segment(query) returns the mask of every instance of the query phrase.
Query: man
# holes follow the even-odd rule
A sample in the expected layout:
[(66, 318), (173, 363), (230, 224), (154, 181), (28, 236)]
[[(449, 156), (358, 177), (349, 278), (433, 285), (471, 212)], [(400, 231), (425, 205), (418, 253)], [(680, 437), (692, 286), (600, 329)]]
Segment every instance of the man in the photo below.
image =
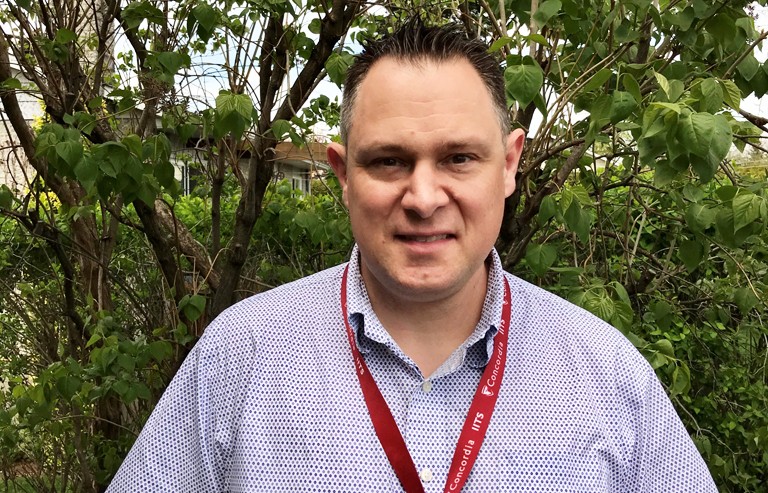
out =
[(649, 365), (619, 332), (577, 307), (505, 273), (493, 245), (500, 228), (504, 199), (512, 193), (524, 138), (521, 130), (509, 130), (503, 80), (498, 65), (479, 41), (470, 41), (455, 27), (432, 29), (412, 21), (397, 33), (367, 46), (349, 71), (342, 110), (342, 145), (331, 144), (327, 156), (341, 183), (357, 245), (349, 263), (242, 301), (215, 320), (181, 367), (109, 489), (113, 492), (247, 492), (266, 491), (379, 492), (383, 491), (716, 492), (710, 475)]

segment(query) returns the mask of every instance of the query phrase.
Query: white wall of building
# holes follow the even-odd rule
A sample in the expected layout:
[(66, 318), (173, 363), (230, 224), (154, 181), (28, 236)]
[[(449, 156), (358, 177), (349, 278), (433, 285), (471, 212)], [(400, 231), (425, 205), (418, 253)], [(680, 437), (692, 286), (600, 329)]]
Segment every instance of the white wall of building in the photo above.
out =
[[(13, 190), (23, 193), (28, 189), (28, 185), (34, 177), (34, 171), (28, 165), (25, 155), (3, 109), (0, 105), (0, 184), (4, 184)], [(40, 101), (33, 92), (18, 92), (17, 96), (22, 112), (28, 124), (33, 124), (35, 120), (40, 118), (45, 114)], [(29, 81), (19, 75), (15, 75), (25, 88), (30, 87)]]

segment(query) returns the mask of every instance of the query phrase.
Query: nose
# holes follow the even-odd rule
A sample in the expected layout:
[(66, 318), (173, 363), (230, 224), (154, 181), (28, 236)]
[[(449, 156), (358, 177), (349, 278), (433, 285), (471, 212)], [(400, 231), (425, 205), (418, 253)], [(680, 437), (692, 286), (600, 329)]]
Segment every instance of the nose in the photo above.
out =
[(436, 165), (432, 163), (418, 162), (413, 168), (407, 179), (406, 188), (402, 198), (402, 204), (405, 209), (413, 212), (422, 218), (429, 218), (441, 207), (445, 206), (449, 201), (449, 196), (447, 192), (445, 183), (443, 183), (444, 179)]

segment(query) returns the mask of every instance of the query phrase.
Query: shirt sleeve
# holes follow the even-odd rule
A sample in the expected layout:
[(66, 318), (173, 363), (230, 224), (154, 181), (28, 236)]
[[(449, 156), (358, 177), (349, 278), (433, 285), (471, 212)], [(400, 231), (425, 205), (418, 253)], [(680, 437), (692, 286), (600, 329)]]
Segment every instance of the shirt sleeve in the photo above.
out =
[(224, 491), (223, 471), (224, 457), (221, 448), (217, 445), (215, 425), (216, 379), (220, 374), (217, 353), (209, 338), (203, 337), (187, 357), (165, 392), (107, 490), (108, 493), (183, 492), (187, 493)]
[(634, 462), (627, 491), (647, 493), (717, 493), (717, 489), (706, 464), (697, 449), (655, 373), (647, 362), (642, 361), (646, 378), (638, 380), (641, 384), (635, 427)]

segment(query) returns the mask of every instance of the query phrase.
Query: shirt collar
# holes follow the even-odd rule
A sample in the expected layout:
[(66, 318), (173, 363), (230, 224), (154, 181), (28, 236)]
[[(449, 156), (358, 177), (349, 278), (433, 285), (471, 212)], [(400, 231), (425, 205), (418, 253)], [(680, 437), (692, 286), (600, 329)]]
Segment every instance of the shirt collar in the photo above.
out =
[[(451, 373), (463, 363), (475, 368), (481, 368), (487, 365), (493, 350), (493, 341), (501, 317), (504, 293), (504, 271), (498, 254), (494, 248), (485, 261), (489, 267), (488, 284), (480, 319), (474, 331), (437, 372), (439, 374)], [(385, 345), (401, 358), (407, 359), (381, 323), (373, 310), (360, 270), (360, 253), (357, 245), (354, 245), (349, 264), (347, 287), (347, 307), (350, 319), (350, 324), (354, 333), (359, 350), (364, 354), (370, 352), (373, 343), (377, 343)]]

